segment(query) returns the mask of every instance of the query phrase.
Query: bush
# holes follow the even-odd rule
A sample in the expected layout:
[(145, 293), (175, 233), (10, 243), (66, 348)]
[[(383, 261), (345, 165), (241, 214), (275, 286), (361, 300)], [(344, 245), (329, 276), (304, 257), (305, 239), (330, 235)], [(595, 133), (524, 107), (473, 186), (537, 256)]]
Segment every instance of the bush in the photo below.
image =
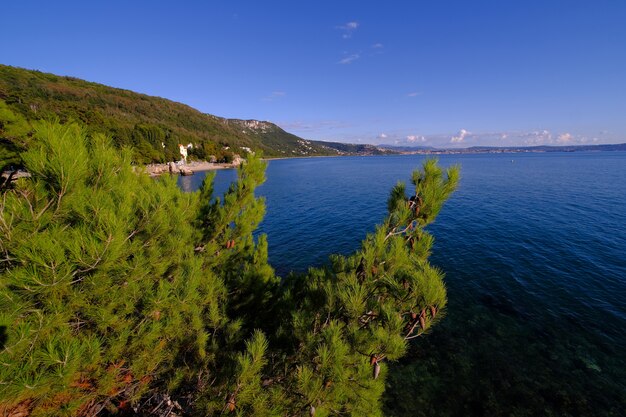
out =
[(30, 415), (86, 415), (128, 413), (146, 414), (167, 407), (189, 415), (210, 415), (231, 412), (241, 415), (292, 415), (305, 411), (312, 414), (380, 415), (380, 397), (384, 389), (385, 361), (402, 357), (409, 340), (427, 331), (441, 317), (447, 301), (441, 273), (426, 262), (433, 240), (423, 228), (432, 221), (458, 181), (458, 169), (452, 168), (445, 177), (433, 160), (414, 174), (415, 195), (409, 200), (401, 183), (391, 193), (388, 218), (364, 242), (360, 251), (349, 257), (334, 257), (328, 267), (280, 280), (267, 262), (267, 243), (264, 236), (252, 237), (264, 214), (264, 200), (254, 197), (254, 189), (264, 181), (264, 163), (254, 155), (239, 169), (239, 178), (222, 198), (213, 196), (211, 175), (197, 193), (183, 193), (169, 176), (154, 180), (133, 171), (130, 151), (117, 152), (103, 135), (90, 136), (77, 124), (41, 123), (35, 128), (35, 142), (22, 157), (32, 177), (20, 180), (0, 201), (0, 300), (0, 328), (4, 329), (0, 359), (0, 408), (5, 414), (26, 409)]

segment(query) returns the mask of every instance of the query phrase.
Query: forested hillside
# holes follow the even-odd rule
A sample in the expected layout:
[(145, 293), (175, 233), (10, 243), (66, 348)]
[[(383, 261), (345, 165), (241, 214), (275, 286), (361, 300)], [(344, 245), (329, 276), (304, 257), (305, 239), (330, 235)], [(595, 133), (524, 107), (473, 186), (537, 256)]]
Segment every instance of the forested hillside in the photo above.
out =
[[(261, 152), (266, 156), (281, 157), (341, 154), (336, 149), (303, 139), (289, 133), (272, 123), (249, 120), (227, 119), (203, 113), (186, 105), (162, 98), (150, 96), (69, 77), (0, 65), (0, 105), (17, 117), (30, 122), (40, 119), (60, 118), (62, 122), (73, 120), (86, 125), (90, 131), (111, 135), (117, 148), (130, 147), (134, 150), (133, 156), (135, 163), (165, 162), (179, 158), (178, 144), (193, 144), (192, 158), (207, 159), (211, 154), (219, 160), (228, 160), (235, 153), (245, 155), (248, 149)], [(1, 133), (2, 126), (7, 120), (0, 110), (0, 153), (25, 149), (28, 141)]]

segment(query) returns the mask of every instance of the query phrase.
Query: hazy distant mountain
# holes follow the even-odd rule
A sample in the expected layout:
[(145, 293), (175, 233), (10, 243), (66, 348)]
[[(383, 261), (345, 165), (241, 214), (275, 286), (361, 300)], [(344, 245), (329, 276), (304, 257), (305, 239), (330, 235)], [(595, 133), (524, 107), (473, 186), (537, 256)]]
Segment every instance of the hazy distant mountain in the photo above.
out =
[(428, 146), (420, 146), (400, 145), (379, 144), (377, 147), (384, 149), (400, 152), (409, 152), (419, 150), (435, 150), (436, 148)]
[(330, 151), (335, 151), (337, 155), (375, 155), (394, 154), (399, 152), (392, 149), (384, 148), (378, 146), (367, 144), (351, 144), (335, 142), (315, 141), (310, 141)]
[(581, 145), (553, 146), (510, 147), (498, 147), (476, 146), (465, 148), (444, 148), (422, 147), (401, 146), (389, 145), (378, 145), (379, 148), (392, 150), (404, 153), (443, 153), (458, 154), (481, 153), (531, 152), (567, 152), (590, 151), (626, 151), (626, 143), (620, 144)]
[(588, 151), (626, 151), (626, 143), (621, 144), (610, 144), (588, 145), (574, 145), (552, 146), (542, 146), (520, 147), (486, 147), (476, 146), (465, 149), (470, 152), (508, 151), (515, 152), (565, 152)]

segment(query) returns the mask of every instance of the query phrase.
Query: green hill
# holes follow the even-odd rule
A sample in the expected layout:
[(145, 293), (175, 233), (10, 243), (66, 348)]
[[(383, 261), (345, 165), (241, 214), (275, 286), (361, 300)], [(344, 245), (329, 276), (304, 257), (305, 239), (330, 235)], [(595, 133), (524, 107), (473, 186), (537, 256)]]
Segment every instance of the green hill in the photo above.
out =
[(9, 116), (30, 122), (34, 120), (58, 117), (61, 121), (74, 120), (81, 122), (91, 130), (111, 135), (118, 147), (128, 146), (135, 150), (136, 163), (162, 162), (179, 159), (178, 143), (193, 144), (192, 156), (201, 159), (208, 159), (211, 154), (222, 160), (228, 160), (235, 152), (244, 155), (248, 151), (262, 151), (265, 156), (276, 157), (330, 155), (346, 153), (322, 142), (309, 141), (289, 133), (272, 123), (253, 120), (227, 119), (203, 113), (186, 105), (162, 98), (150, 96), (69, 77), (0, 65), (0, 158), (7, 162), (16, 153), (28, 146), (28, 141), (23, 138), (12, 137), (2, 130)]

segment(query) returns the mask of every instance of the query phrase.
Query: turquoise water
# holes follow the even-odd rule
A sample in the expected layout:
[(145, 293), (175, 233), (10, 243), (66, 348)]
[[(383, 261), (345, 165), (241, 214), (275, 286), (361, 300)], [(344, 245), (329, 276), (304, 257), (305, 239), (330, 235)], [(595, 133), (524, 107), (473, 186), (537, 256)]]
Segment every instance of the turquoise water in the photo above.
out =
[[(432, 333), (414, 343), (408, 356), (393, 366), (386, 395), (386, 414), (396, 416), (440, 416), (623, 415), (626, 408), (626, 152), (483, 155), (447, 155), (439, 157), (441, 165), (462, 164), (462, 184), (430, 229), (436, 240), (432, 261), (446, 272), (449, 301), (448, 316)], [(411, 170), (421, 164), (422, 156), (319, 158), (270, 161), (267, 172), (267, 181), (258, 191), (267, 198), (267, 215), (259, 230), (268, 234), (270, 261), (280, 274), (322, 264), (330, 253), (350, 253), (385, 215), (387, 194), (398, 179), (408, 181)], [(235, 177), (235, 171), (219, 171), (216, 181), (218, 190), (224, 190)], [(203, 175), (178, 178), (182, 189), (197, 189)]]

